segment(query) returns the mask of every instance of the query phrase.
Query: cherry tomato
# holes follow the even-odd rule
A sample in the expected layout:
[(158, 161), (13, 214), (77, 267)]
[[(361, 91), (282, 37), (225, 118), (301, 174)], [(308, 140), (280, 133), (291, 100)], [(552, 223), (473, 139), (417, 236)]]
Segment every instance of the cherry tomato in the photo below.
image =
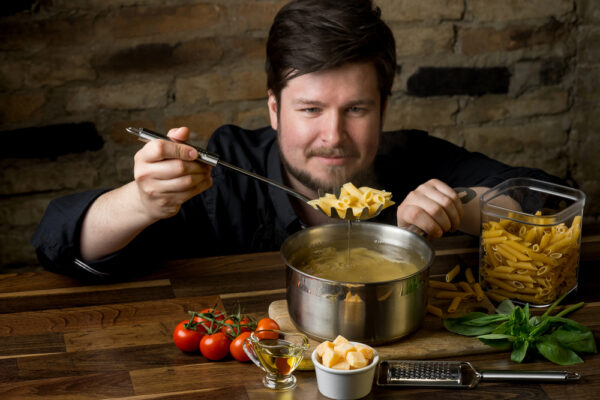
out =
[(250, 360), (248, 356), (244, 350), (244, 343), (247, 338), (251, 335), (251, 331), (246, 331), (241, 333), (231, 342), (229, 350), (234, 359), (241, 362), (246, 362)]
[(238, 322), (238, 318), (235, 316), (231, 316), (222, 323), (224, 324), (220, 330), (231, 338), (237, 337), (240, 333), (245, 332), (251, 332), (252, 330), (251, 325), (252, 323), (249, 318), (245, 317), (241, 318)]
[(198, 331), (196, 327), (192, 328), (187, 328), (189, 320), (184, 320), (179, 323), (176, 327), (173, 333), (173, 339), (176, 346), (181, 350), (185, 352), (191, 352), (198, 351), (200, 342), (204, 334)]
[(217, 327), (217, 323), (213, 321), (223, 321), (225, 318), (225, 313), (212, 308), (208, 308), (203, 310), (198, 314), (204, 314), (197, 317), (199, 319), (196, 321), (204, 326), (205, 333), (213, 333)]
[(276, 321), (270, 318), (264, 318), (259, 320), (256, 328), (257, 336), (261, 339), (278, 339), (278, 334), (274, 332), (259, 332), (262, 330), (280, 330), (280, 328)]
[(215, 333), (205, 336), (201, 339), (199, 348), (203, 356), (208, 359), (213, 360), (218, 360), (222, 359), (228, 355), (231, 341), (229, 339), (225, 334), (219, 331)]

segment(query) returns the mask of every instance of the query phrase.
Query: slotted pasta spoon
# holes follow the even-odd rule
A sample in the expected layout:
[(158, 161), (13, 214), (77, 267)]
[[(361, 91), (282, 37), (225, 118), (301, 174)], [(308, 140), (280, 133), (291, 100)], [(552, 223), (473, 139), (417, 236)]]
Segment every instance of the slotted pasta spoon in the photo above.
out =
[[(198, 151), (198, 157), (196, 161), (214, 166), (219, 165), (230, 169), (266, 183), (284, 191), (317, 209), (324, 214), (332, 218), (353, 221), (370, 219), (376, 217), (384, 209), (383, 204), (379, 205), (375, 212), (371, 213), (369, 207), (364, 207), (360, 212), (354, 213), (352, 207), (347, 207), (344, 215), (340, 215), (337, 209), (333, 207), (329, 210), (325, 210), (318, 204), (310, 204), (311, 200), (302, 194), (284, 185), (265, 177), (238, 167), (234, 165), (221, 160), (219, 155), (214, 153), (209, 152), (202, 148), (186, 143)], [(131, 134), (137, 136), (139, 140), (146, 142), (153, 140), (163, 140), (180, 143), (163, 134), (159, 133), (143, 128), (127, 127), (126, 131)], [(460, 198), (463, 204), (475, 197), (475, 192), (469, 188), (457, 188), (453, 189), (459, 194), (463, 194)], [(321, 198), (324, 194), (319, 189), (319, 195)]]

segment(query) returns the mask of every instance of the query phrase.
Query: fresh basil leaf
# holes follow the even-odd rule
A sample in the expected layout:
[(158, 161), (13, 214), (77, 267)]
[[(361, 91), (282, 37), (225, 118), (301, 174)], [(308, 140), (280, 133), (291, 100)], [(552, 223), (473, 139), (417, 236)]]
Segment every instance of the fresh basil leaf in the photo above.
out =
[(584, 332), (590, 331), (590, 329), (584, 325), (581, 324), (570, 319), (559, 317), (552, 316), (546, 318), (549, 322), (559, 326), (565, 328), (572, 330)]
[(528, 326), (529, 319), (528, 312), (528, 307), (526, 311), (522, 307), (516, 306), (512, 314), (515, 325), (516, 326), (522, 326), (525, 322)]
[(508, 334), (511, 332), (512, 324), (510, 321), (505, 321), (496, 327), (492, 332), (493, 333), (504, 334)]
[(539, 316), (532, 316), (529, 321), (529, 325), (534, 326), (536, 326), (543, 322), (546, 319), (543, 319)]
[(458, 318), (448, 318), (443, 321), (444, 327), (451, 332), (467, 336), (476, 336), (484, 334), (489, 333), (496, 327), (496, 324), (482, 326), (472, 325), (468, 324), (473, 320), (479, 318), (486, 317), (489, 315), (479, 312), (473, 312)]
[(549, 335), (542, 336), (534, 343), (539, 353), (552, 362), (561, 365), (570, 365), (584, 362), (575, 352), (562, 346), (562, 345)]
[(530, 319), (530, 316), (529, 303), (526, 303), (523, 309), (524, 318), (524, 322), (525, 321), (528, 323)]
[(480, 337), (479, 340), (486, 345), (487, 345), (494, 348), (505, 350), (507, 350), (511, 348), (513, 342), (507, 339), (490, 340), (483, 338)]
[(590, 353), (595, 354), (597, 353), (597, 349), (594, 336), (591, 331), (584, 332), (578, 331), (570, 331), (561, 327), (555, 331), (549, 336), (561, 345), (578, 353)]
[(503, 315), (485, 315), (485, 316), (473, 319), (470, 320), (465, 322), (466, 325), (475, 326), (480, 326), (489, 325), (489, 324), (507, 320), (509, 316)]
[(496, 309), (497, 314), (503, 314), (508, 315), (512, 314), (515, 307), (514, 303), (511, 303), (513, 302), (509, 300), (505, 300), (500, 303)]
[(510, 335), (504, 334), (499, 334), (489, 333), (491, 334), (486, 334), (478, 336), (479, 339), (486, 339), (490, 340), (501, 339), (515, 339), (515, 337)]
[(513, 350), (511, 353), (511, 360), (515, 362), (521, 363), (524, 359), (527, 353), (527, 350), (529, 346), (529, 342), (527, 341), (518, 341), (513, 343)]
[(529, 337), (530, 339), (534, 339), (539, 336), (543, 335), (551, 326), (551, 322), (547, 319), (543, 319), (539, 324), (535, 325), (529, 325), (530, 327)]

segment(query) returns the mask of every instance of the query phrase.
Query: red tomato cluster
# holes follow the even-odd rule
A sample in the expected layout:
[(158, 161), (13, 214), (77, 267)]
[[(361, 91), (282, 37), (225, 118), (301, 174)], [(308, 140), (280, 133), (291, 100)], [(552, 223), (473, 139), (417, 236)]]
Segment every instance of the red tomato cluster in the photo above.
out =
[[(264, 318), (256, 322), (246, 316), (242, 316), (240, 312), (234, 315), (228, 315), (224, 312), (220, 312), (213, 308), (209, 308), (199, 312), (190, 312), (192, 318), (180, 322), (176, 327), (173, 334), (173, 339), (176, 346), (184, 352), (194, 352), (199, 350), (204, 357), (210, 360), (220, 360), (231, 354), (234, 359), (243, 362), (250, 360), (244, 351), (244, 342), (253, 331), (280, 329), (276, 321), (269, 318)], [(259, 338), (268, 338), (268, 332), (259, 333)]]

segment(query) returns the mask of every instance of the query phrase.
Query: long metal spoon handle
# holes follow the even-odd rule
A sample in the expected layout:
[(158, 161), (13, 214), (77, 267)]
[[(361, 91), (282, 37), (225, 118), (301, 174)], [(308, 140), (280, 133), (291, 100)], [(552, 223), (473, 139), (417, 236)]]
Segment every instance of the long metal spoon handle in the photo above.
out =
[(567, 382), (580, 380), (581, 375), (575, 372), (563, 371), (514, 371), (492, 370), (483, 370), (479, 372), (482, 380), (489, 381), (504, 381), (511, 380), (551, 382)]
[(209, 152), (202, 148), (192, 145), (188, 143), (176, 141), (169, 137), (160, 133), (155, 132), (147, 129), (141, 128), (127, 127), (126, 131), (138, 137), (142, 141), (146, 142), (157, 139), (169, 141), (177, 143), (185, 143), (185, 144), (195, 148), (198, 152), (198, 157), (197, 161), (200, 161), (213, 166), (217, 166), (219, 162), (219, 155), (214, 153)]
[(220, 165), (244, 174), (274, 186), (282, 190), (306, 203), (310, 201), (309, 198), (275, 181), (265, 177), (243, 169), (236, 166), (223, 161), (219, 159), (218, 164)]
[[(310, 199), (303, 195), (273, 180), (249, 171), (243, 169), (221, 160), (219, 155), (208, 151), (202, 148), (186, 143), (185, 144), (195, 148), (198, 152), (198, 159), (195, 161), (206, 163), (213, 166), (220, 165), (272, 185), (305, 202), (311, 201)], [(157, 139), (180, 143), (185, 143), (175, 141), (167, 136), (147, 129), (128, 127), (126, 131), (136, 136), (143, 141), (148, 141)]]

